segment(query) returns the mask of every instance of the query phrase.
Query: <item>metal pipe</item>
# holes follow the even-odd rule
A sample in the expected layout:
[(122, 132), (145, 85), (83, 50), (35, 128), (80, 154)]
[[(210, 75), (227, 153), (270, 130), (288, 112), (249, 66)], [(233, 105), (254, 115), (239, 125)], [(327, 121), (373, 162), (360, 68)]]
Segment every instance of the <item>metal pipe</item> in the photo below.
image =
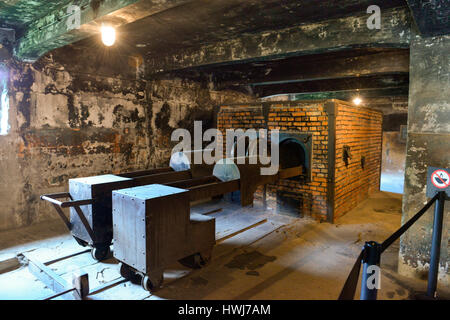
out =
[[(365, 243), (364, 247), (363, 260), (363, 269), (361, 285), (361, 291), (360, 300), (377, 300), (377, 291), (378, 293), (377, 283), (380, 279), (376, 279), (374, 286), (370, 278), (373, 277), (379, 277), (380, 275), (376, 273), (379, 272), (379, 266), (381, 258), (381, 246), (379, 243), (372, 241)], [(372, 272), (373, 266), (377, 266)]]
[(437, 283), (439, 268), (440, 252), (442, 232), (444, 210), (445, 198), (445, 192), (439, 192), (439, 197), (435, 204), (434, 217), (432, 238), (432, 242), (429, 271), (428, 275), (428, 279), (427, 296), (431, 298), (435, 298), (436, 296)]

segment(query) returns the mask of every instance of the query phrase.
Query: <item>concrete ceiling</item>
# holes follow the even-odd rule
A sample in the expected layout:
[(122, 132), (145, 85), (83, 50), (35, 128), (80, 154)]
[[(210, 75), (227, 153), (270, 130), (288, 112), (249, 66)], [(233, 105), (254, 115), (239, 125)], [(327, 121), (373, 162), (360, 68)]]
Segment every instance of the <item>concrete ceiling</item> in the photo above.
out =
[[(101, 0), (0, 0), (0, 27), (14, 28), (19, 42), (17, 56), (24, 59), (34, 60), (48, 51), (89, 38), (98, 33), (100, 24), (107, 21), (117, 25), (122, 47), (128, 50), (138, 51), (142, 54), (153, 55), (158, 52), (174, 51), (196, 46), (209, 44), (249, 34), (260, 33), (338, 18), (346, 17), (365, 12), (370, 5), (378, 5), (383, 10), (401, 7), (410, 8), (419, 30), (429, 36), (449, 33), (448, 20), (450, 1), (394, 0), (332, 0), (324, 1), (300, 0), (296, 1), (284, 0)], [(68, 18), (67, 9), (72, 3), (81, 7), (81, 27), (75, 30), (66, 28)], [(79, 44), (92, 44), (92, 38)]]
[(381, 97), (386, 96), (404, 96), (408, 95), (409, 77), (409, 49), (369, 48), (335, 51), (324, 53), (258, 61), (257, 62), (249, 61), (233, 64), (215, 65), (189, 68), (153, 75), (157, 79), (171, 79), (175, 77), (185, 78), (200, 82), (211, 81), (217, 90), (229, 89), (252, 93), (260, 97), (265, 97), (280, 94), (301, 94), (309, 98), (322, 97), (327, 92), (340, 97), (347, 92), (359, 91), (365, 92), (365, 96)]
[[(242, 35), (286, 28), (307, 23), (348, 16), (366, 11), (370, 5), (378, 5), (384, 9), (407, 6), (406, 0), (337, 0), (321, 1), (301, 0), (295, 1), (283, 0), (146, 0), (28, 0), (0, 0), (0, 26), (14, 28), (21, 43), (18, 50), (18, 57), (31, 60), (37, 58), (47, 51), (91, 37), (105, 19), (117, 24), (122, 47), (132, 50), (136, 49), (142, 54), (192, 47), (201, 44), (206, 44), (237, 37)], [(66, 9), (69, 4), (75, 4), (82, 7), (81, 27), (77, 30), (67, 30), (66, 25), (67, 14)], [(79, 44), (88, 44), (93, 40), (88, 40)]]
[[(338, 47), (345, 42), (346, 37), (356, 37), (365, 38), (367, 9), (371, 5), (378, 5), (384, 13), (388, 12), (384, 21), (395, 25), (394, 18), (399, 16), (395, 8), (399, 8), (409, 16), (409, 7), (416, 19), (421, 18), (418, 29), (428, 35), (445, 32), (446, 28), (439, 25), (447, 7), (438, 5), (433, 12), (428, 6), (424, 9), (419, 0), (330, 0), (326, 1), (300, 0), (131, 0), (0, 0), (0, 27), (15, 28), (18, 40), (17, 51), (19, 58), (34, 60), (50, 51), (63, 56), (69, 56), (56, 48), (68, 49), (85, 55), (89, 50), (94, 57), (100, 46), (98, 32), (101, 23), (106, 22), (116, 25), (118, 33), (118, 40), (115, 46), (108, 50), (118, 56), (142, 56), (148, 62), (154, 58), (164, 63), (168, 58), (177, 63), (181, 52), (186, 57), (191, 52), (197, 52), (196, 57), (203, 57), (198, 64), (186, 62), (158, 74), (160, 67), (151, 64), (145, 78), (180, 76), (204, 81), (213, 80), (219, 89), (249, 90), (261, 97), (281, 93), (300, 93), (306, 95), (316, 92), (345, 92), (355, 90), (365, 90), (374, 96), (407, 95), (409, 64), (409, 51), (403, 45), (408, 42), (402, 39), (396, 44), (386, 30), (397, 36), (405, 33), (389, 26), (381, 32), (371, 35), (373, 43), (379, 44), (380, 48), (353, 50), (351, 44), (346, 46), (343, 52), (329, 52), (325, 49), (312, 55), (276, 58), (267, 53), (270, 59), (261, 59), (260, 51), (252, 60), (245, 46), (241, 46), (242, 62), (231, 65), (216, 63), (222, 59), (202, 59), (207, 53), (220, 54), (221, 49), (215, 45), (234, 39), (252, 39), (260, 47), (265, 34), (280, 37), (280, 30), (284, 30), (285, 42), (290, 43), (296, 39), (292, 32), (301, 33), (299, 45), (305, 47), (308, 41), (315, 47), (320, 29), (326, 34), (322, 42), (331, 41)], [(66, 30), (67, 8), (72, 3), (83, 8), (80, 29)], [(352, 28), (361, 28), (365, 31), (359, 34), (350, 32)], [(435, 19), (424, 19), (424, 11), (428, 16), (435, 14)], [(409, 29), (408, 18), (401, 22)], [(197, 49), (208, 45), (211, 51)], [(307, 28), (313, 23), (315, 27), (308, 32)], [(233, 49), (227, 55), (233, 59)], [(353, 17), (362, 16), (362, 21)]]
[(385, 9), (402, 6), (406, 6), (406, 2), (402, 0), (379, 1), (373, 0), (341, 0), (321, 1), (301, 0), (297, 1), (281, 0), (219, 0), (211, 1), (200, 0), (190, 2), (178, 7), (164, 11), (124, 26), (119, 29), (124, 44), (131, 46), (139, 46), (142, 54), (150, 54), (159, 51), (175, 50), (185, 48), (214, 43), (243, 35), (285, 28), (307, 23), (348, 16), (358, 12), (365, 12), (370, 5), (378, 4)]

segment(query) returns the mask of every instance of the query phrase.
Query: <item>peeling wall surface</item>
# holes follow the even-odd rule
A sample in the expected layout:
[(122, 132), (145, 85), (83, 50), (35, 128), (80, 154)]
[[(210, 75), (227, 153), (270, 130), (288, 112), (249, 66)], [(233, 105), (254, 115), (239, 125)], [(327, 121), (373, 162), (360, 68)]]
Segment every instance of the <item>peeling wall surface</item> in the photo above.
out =
[(163, 164), (167, 165), (173, 147), (177, 142), (170, 142), (172, 132), (178, 128), (184, 128), (189, 130), (193, 138), (194, 136), (194, 121), (202, 121), (202, 127), (204, 131), (210, 128), (216, 128), (214, 110), (216, 106), (225, 103), (233, 103), (237, 102), (242, 103), (254, 101), (253, 97), (234, 91), (216, 91), (210, 90), (198, 83), (178, 79), (174, 80), (162, 80), (152, 81), (148, 83), (149, 106), (149, 133), (151, 137), (150, 146), (150, 153), (153, 159), (152, 164)]
[[(95, 66), (96, 60), (73, 52), (69, 48), (43, 58), (33, 65), (10, 60), (4, 63), (9, 72), (10, 133), (0, 137), (0, 230), (16, 228), (51, 219), (58, 219), (52, 207), (39, 199), (41, 194), (67, 191), (68, 179), (83, 176), (123, 172), (167, 165), (172, 147), (175, 143), (170, 143), (170, 136), (174, 128), (190, 128), (195, 120), (202, 120), (205, 130), (212, 125), (214, 106), (225, 102), (250, 101), (250, 96), (228, 91), (216, 92), (209, 90), (207, 84), (188, 82), (182, 80), (152, 81), (137, 80), (137, 68), (131, 64), (127, 74), (122, 71), (103, 75), (101, 65)], [(116, 65), (104, 66), (103, 70), (125, 68), (116, 61)]]
[[(405, 181), (405, 191), (403, 199), (403, 223), (420, 210), (427, 201), (426, 194), (426, 175), (428, 166), (443, 167), (450, 167), (450, 64), (448, 52), (450, 51), (450, 36), (437, 37), (424, 39), (416, 35), (411, 47), (411, 62), (407, 149)], [(429, 262), (433, 217), (433, 210), (429, 210), (401, 239), (400, 251), (399, 272), (403, 274), (421, 277), (426, 277)], [(449, 285), (449, 250), (450, 206), (447, 202), (445, 211), (440, 264), (440, 283)]]

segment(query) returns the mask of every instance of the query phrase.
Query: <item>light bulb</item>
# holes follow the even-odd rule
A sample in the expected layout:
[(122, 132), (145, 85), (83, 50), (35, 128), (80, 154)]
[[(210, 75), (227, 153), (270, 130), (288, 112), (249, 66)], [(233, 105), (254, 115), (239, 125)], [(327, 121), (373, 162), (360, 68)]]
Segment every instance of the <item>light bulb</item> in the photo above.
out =
[(360, 105), (362, 101), (362, 99), (358, 97), (356, 97), (355, 99), (354, 97), (353, 103), (356, 105)]
[(101, 27), (102, 41), (105, 46), (110, 46), (114, 45), (116, 38), (116, 32), (114, 28), (110, 26), (103, 26)]

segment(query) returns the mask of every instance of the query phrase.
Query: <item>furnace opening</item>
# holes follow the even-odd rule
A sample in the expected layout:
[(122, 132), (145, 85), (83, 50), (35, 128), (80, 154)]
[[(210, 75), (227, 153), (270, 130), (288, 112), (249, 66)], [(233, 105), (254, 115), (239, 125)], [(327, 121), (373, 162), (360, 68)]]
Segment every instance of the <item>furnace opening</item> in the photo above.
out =
[[(305, 148), (297, 139), (293, 138), (286, 138), (280, 142), (280, 169), (293, 168), (291, 167), (303, 166), (303, 175), (305, 175), (309, 167), (308, 159), (307, 154)], [(302, 177), (294, 177), (290, 180), (298, 180)]]
[[(290, 168), (299, 166), (303, 166), (303, 175), (286, 179), (289, 180), (293, 180), (302, 183), (306, 183), (306, 173), (308, 172), (309, 164), (307, 151), (300, 141), (292, 137), (288, 137), (280, 141), (279, 152), (280, 150), (280, 169)], [(277, 207), (277, 211), (279, 214), (297, 217), (302, 217), (303, 200), (302, 196), (297, 192), (292, 192), (278, 189), (276, 191)]]
[(294, 167), (302, 165), (303, 166), (305, 165), (305, 161), (306, 157), (304, 148), (293, 138), (290, 138), (285, 140), (280, 143), (280, 165), (282, 169)]

